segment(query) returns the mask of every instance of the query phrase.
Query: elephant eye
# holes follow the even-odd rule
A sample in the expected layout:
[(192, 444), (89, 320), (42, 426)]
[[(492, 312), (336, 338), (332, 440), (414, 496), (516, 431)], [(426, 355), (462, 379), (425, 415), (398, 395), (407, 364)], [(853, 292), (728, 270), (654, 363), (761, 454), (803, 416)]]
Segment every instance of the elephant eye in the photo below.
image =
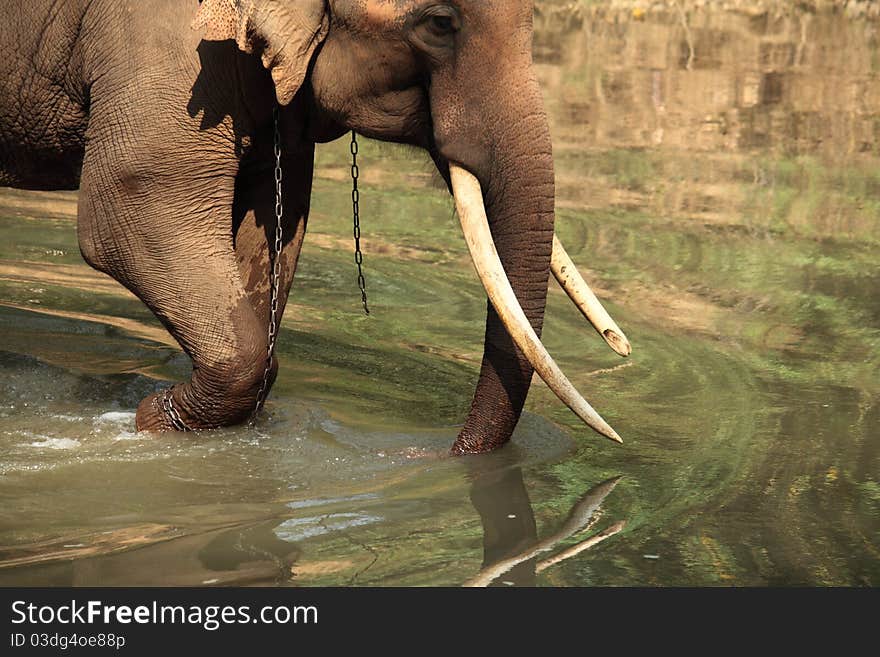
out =
[(429, 26), (432, 32), (439, 36), (449, 35), (456, 31), (456, 25), (453, 17), (448, 15), (436, 15), (429, 18)]
[(436, 38), (446, 38), (456, 33), (459, 29), (459, 21), (457, 13), (449, 6), (442, 5), (431, 8), (425, 13), (422, 24), (431, 35)]

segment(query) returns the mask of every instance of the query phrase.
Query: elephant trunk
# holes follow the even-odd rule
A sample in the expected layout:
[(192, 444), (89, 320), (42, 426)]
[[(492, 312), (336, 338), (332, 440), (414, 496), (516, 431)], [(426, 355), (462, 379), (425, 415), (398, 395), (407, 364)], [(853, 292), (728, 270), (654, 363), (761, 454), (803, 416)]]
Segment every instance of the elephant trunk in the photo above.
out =
[[(492, 241), (511, 287), (526, 319), (539, 341), (542, 329), (547, 294), (554, 230), (554, 209), (555, 191), (553, 157), (548, 124), (536, 81), (529, 80), (528, 90), (518, 85), (516, 98), (506, 95), (517, 106), (498, 113), (508, 116), (506, 123), (497, 124), (488, 164), (483, 171), (472, 171), (484, 184), (484, 204)], [(470, 411), (453, 449), (454, 453), (474, 453), (492, 450), (508, 441), (520, 417), (529, 389), (534, 369), (523, 350), (516, 344), (491, 300), (487, 309), (484, 353), (479, 379)], [(461, 215), (461, 190), (454, 187)]]
[(463, 231), (478, 274), (489, 296), (484, 353), (480, 376), (469, 414), (453, 448), (453, 453), (477, 453), (491, 450), (508, 442), (522, 412), (534, 371), (589, 426), (611, 440), (622, 442), (619, 436), (585, 401), (549, 355), (540, 340), (553, 255), (564, 251), (554, 238), (555, 181), (549, 128), (535, 80), (530, 78), (528, 87), (515, 97), (524, 105), (510, 115), (519, 117), (500, 131), (502, 147), (491, 148), (482, 177), (486, 180), (485, 195), (478, 177), (456, 158), (449, 159), (450, 181)]
[[(515, 157), (510, 153), (502, 179), (497, 173), (493, 174), (484, 202), (493, 244), (517, 301), (536, 336), (540, 339), (544, 318), (554, 226), (554, 186), (552, 157), (548, 149), (537, 146), (540, 140), (535, 134), (530, 140), (535, 144), (532, 157)], [(507, 330), (493, 303), (488, 301), (484, 350), (479, 378), (469, 414), (453, 448), (454, 453), (473, 453), (489, 451), (508, 441), (520, 417), (529, 389), (534, 368)]]

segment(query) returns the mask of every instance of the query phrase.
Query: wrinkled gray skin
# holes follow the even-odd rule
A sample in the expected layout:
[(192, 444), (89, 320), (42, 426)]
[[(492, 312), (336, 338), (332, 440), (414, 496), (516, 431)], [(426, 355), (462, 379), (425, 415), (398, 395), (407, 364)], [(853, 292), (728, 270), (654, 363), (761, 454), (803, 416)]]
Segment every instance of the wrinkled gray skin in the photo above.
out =
[[(253, 410), (265, 369), (269, 290), (268, 239), (273, 230), (272, 111), (277, 98), (282, 104), (285, 227), (281, 306), (287, 298), (305, 233), (312, 180), (314, 143), (335, 139), (351, 128), (376, 139), (413, 144), (428, 149), (446, 180), (450, 161), (472, 172), (482, 184), (492, 232), (510, 281), (530, 322), (540, 335), (545, 306), (554, 220), (554, 176), (548, 125), (531, 62), (533, 0), (204, 0), (150, 0), (0, 0), (4, 21), (0, 31), (0, 185), (34, 189), (79, 189), (78, 238), (85, 261), (118, 280), (146, 303), (194, 361), (192, 379), (173, 388), (173, 404), (189, 428), (212, 428), (244, 422)], [(507, 442), (519, 418), (533, 372), (488, 304), (484, 360), (472, 407), (453, 449), (455, 453), (485, 452)], [(172, 430), (155, 394), (139, 404), (136, 423), (140, 430)]]

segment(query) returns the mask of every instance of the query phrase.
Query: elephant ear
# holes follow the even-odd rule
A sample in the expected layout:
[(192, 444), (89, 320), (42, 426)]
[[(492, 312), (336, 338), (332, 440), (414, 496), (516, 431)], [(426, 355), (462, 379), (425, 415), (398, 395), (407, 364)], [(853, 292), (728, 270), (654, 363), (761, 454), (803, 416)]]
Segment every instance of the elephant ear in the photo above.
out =
[(201, 0), (197, 16), (193, 22), (193, 28), (205, 28), (203, 39), (212, 41), (234, 39), (241, 50), (250, 53), (262, 45), (262, 60), (265, 67), (271, 71), (279, 103), (283, 105), (290, 103), (304, 81), (313, 52), (325, 37), (329, 28), (329, 21), (324, 0)]

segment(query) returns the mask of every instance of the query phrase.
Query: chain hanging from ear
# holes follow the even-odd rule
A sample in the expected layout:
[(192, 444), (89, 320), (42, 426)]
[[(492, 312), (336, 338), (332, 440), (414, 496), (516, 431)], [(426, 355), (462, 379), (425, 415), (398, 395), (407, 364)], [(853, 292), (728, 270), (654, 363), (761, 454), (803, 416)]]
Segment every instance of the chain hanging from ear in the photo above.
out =
[(355, 245), (355, 260), (358, 270), (358, 285), (361, 293), (362, 303), (366, 315), (370, 315), (368, 304), (366, 289), (366, 283), (363, 271), (363, 255), (360, 242), (361, 236), (359, 209), (359, 202), (360, 196), (358, 187), (359, 169), (357, 161), (358, 149), (357, 135), (356, 131), (352, 130), (350, 150), (352, 157), (351, 173), (352, 185), (353, 229), (353, 233)]

